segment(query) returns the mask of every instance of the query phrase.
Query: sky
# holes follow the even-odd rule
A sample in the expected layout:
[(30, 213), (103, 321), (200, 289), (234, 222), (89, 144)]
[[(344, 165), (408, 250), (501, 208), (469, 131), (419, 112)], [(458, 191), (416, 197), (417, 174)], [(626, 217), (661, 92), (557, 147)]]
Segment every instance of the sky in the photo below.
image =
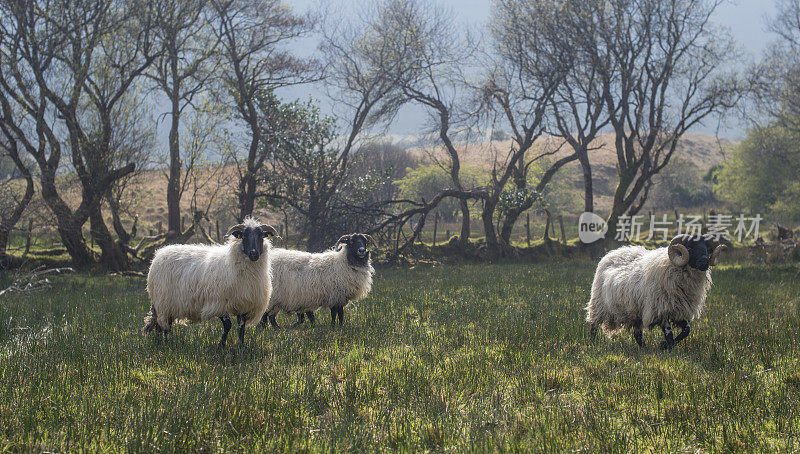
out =
[[(767, 31), (766, 21), (775, 14), (775, 0), (729, 0), (720, 5), (715, 13), (714, 22), (728, 28), (738, 43), (743, 54), (743, 62), (755, 61), (774, 39), (773, 35)], [(452, 11), (462, 25), (471, 28), (481, 28), (488, 21), (492, 0), (439, 0), (437, 4)], [(330, 10), (343, 10), (348, 13), (357, 14), (357, 7), (372, 0), (358, 0), (347, 2), (332, 0), (284, 0), (298, 12), (312, 11), (323, 14)], [(413, 108), (404, 108), (388, 128), (388, 134), (411, 135), (419, 132), (425, 120), (424, 111)], [(324, 91), (318, 87), (301, 86), (283, 90), (280, 94), (286, 100), (313, 98), (318, 101), (323, 113), (329, 114), (333, 112), (333, 108)], [(725, 138), (737, 140), (744, 136), (743, 126), (734, 120), (723, 126), (718, 133)], [(312, 54), (315, 50), (317, 40), (308, 39), (296, 44), (296, 52), (302, 55)], [(694, 130), (698, 132), (713, 134), (717, 132), (716, 121)]]

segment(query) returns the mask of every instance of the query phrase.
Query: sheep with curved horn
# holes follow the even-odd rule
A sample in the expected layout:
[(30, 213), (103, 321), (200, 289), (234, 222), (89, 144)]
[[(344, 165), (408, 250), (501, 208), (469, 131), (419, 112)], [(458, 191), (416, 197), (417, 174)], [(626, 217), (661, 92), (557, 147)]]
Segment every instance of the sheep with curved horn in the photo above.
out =
[[(717, 265), (721, 254), (727, 247), (710, 235), (699, 236), (677, 235), (668, 246), (649, 251), (641, 246), (627, 246), (610, 251), (599, 261), (593, 281), (590, 300), (586, 308), (586, 321), (590, 323), (593, 338), (599, 327), (610, 336), (626, 328), (633, 328), (633, 336), (639, 346), (644, 347), (643, 328), (661, 327), (665, 339), (660, 346), (664, 349), (670, 349), (689, 334), (691, 321), (699, 317), (704, 306), (707, 293), (712, 283), (710, 267)], [(672, 327), (673, 323), (682, 330), (677, 336), (673, 336)]]

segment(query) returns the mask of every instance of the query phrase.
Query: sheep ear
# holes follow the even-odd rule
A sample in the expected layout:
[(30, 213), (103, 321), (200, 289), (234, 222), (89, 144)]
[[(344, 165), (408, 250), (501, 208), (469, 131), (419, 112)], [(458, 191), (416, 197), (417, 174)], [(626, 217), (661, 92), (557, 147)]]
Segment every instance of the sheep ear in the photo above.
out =
[(707, 240), (708, 241), (710, 245), (712, 250), (715, 250), (720, 244), (719, 237), (720, 236), (708, 233), (704, 235), (703, 234), (703, 239)]
[(243, 232), (245, 228), (244, 224), (238, 224), (233, 226), (229, 229), (225, 235), (226, 237), (232, 235), (236, 238), (241, 238)]
[(373, 246), (377, 248), (378, 246), (376, 241), (371, 235), (367, 234), (362, 234)]
[(262, 224), (260, 227), (265, 236), (268, 237), (277, 236), (277, 230), (271, 226), (266, 224)]
[(351, 235), (342, 235), (338, 240), (335, 249), (337, 251), (341, 250), (342, 246), (342, 244), (345, 244), (349, 242)]

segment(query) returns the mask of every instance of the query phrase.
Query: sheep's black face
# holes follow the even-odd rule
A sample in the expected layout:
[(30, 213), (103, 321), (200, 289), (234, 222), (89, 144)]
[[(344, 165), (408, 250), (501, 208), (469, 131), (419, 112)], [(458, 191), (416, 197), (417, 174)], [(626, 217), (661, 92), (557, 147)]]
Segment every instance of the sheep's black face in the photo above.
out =
[(710, 263), (710, 251), (712, 250), (710, 241), (702, 237), (695, 236), (683, 243), (689, 252), (690, 256), (688, 265), (701, 271), (705, 271), (709, 269)]
[(361, 234), (354, 234), (350, 235), (347, 235), (340, 238), (339, 242), (346, 245), (347, 249), (347, 258), (350, 265), (355, 266), (362, 267), (367, 265), (370, 256), (370, 252), (367, 247), (367, 238)]
[(259, 227), (247, 227), (242, 230), (233, 231), (232, 235), (237, 239), (241, 239), (242, 253), (248, 257), (252, 261), (257, 261), (263, 252), (263, 239), (267, 237), (267, 234)]

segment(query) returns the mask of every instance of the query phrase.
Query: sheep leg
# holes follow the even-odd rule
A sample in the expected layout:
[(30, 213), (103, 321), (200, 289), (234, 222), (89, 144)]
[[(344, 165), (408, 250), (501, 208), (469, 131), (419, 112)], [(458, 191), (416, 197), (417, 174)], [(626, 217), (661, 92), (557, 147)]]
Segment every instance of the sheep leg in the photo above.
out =
[(343, 306), (333, 306), (335, 307), (331, 307), (331, 325), (333, 328), (336, 324), (336, 320), (337, 316), (338, 313), (340, 327), (341, 326), (343, 325)]
[(237, 315), (238, 333), (240, 346), (244, 345), (244, 337), (245, 327), (247, 319), (246, 315)]
[(164, 336), (167, 341), (171, 338), (172, 330), (172, 326), (174, 321), (174, 317), (169, 317), (168, 322), (168, 327), (164, 332)]
[(597, 326), (593, 324), (591, 326), (590, 335), (592, 340), (594, 340), (596, 337), (598, 330)]
[(642, 327), (635, 327), (633, 332), (633, 336), (636, 342), (640, 348), (644, 348), (645, 344), (643, 340), (643, 334)]
[(220, 316), (219, 318), (223, 325), (223, 334), (219, 344), (220, 349), (225, 347), (228, 334), (232, 326), (232, 322), (228, 316)]
[(300, 325), (304, 322), (304, 318), (305, 314), (303, 313), (298, 313), (297, 316), (298, 316), (298, 320), (291, 326), (296, 327)]
[(265, 313), (262, 317), (261, 321), (259, 324), (260, 327), (265, 328), (267, 327), (268, 323), (274, 328), (278, 328), (279, 326), (277, 323), (276, 318), (277, 312), (274, 314)]
[(660, 347), (663, 350), (671, 350), (673, 347), (675, 342), (674, 341), (672, 329), (670, 322), (664, 322), (661, 326), (665, 339), (661, 344)]
[(305, 314), (308, 319), (310, 324), (313, 326), (315, 323), (315, 316), (313, 312), (308, 312)]
[(674, 338), (674, 344), (677, 344), (689, 335), (691, 328), (689, 322), (684, 320), (685, 321), (680, 321), (676, 322), (677, 327), (681, 328), (681, 332)]

